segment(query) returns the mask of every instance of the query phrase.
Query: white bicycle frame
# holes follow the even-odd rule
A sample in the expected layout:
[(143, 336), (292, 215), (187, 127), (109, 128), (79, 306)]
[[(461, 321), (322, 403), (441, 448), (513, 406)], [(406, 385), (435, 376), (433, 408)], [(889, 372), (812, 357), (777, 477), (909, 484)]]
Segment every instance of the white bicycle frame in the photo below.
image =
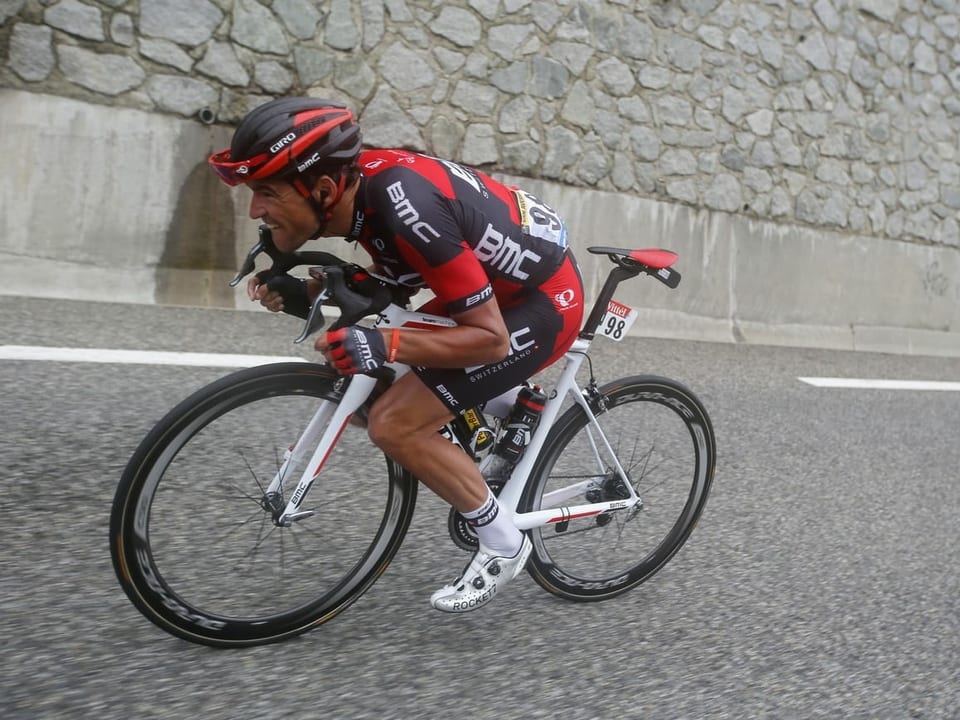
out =
[[(559, 414), (565, 397), (569, 394), (584, 411), (594, 432), (587, 431), (598, 466), (595, 478), (602, 479), (609, 470), (606, 460), (611, 459), (619, 476), (626, 479), (626, 474), (590, 408), (585, 392), (577, 384), (576, 375), (591, 345), (590, 339), (578, 338), (564, 356), (565, 364), (546, 402), (538, 427), (533, 434), (522, 458), (513, 469), (499, 496), (501, 509), (511, 513), (514, 524), (521, 530), (632, 508), (642, 501), (629, 482), (624, 483), (630, 495), (625, 499), (569, 506), (561, 505), (569, 499), (581, 495), (594, 480), (587, 479), (543, 495), (541, 502), (545, 509), (518, 513), (518, 506), (531, 472), (539, 457), (549, 431)], [(369, 397), (376, 385), (378, 379), (357, 373), (352, 378), (340, 401), (324, 400), (293, 447), (286, 454), (267, 491), (290, 499), (276, 522), (283, 527), (313, 515), (314, 511), (300, 509), (308, 491), (322, 473), (324, 464), (353, 415)], [(455, 326), (452, 319), (411, 311), (391, 303), (381, 312), (374, 326), (414, 329)], [(284, 495), (288, 468), (300, 466), (304, 457), (313, 452), (291, 494)], [(410, 370), (409, 364), (388, 363), (398, 378)]]

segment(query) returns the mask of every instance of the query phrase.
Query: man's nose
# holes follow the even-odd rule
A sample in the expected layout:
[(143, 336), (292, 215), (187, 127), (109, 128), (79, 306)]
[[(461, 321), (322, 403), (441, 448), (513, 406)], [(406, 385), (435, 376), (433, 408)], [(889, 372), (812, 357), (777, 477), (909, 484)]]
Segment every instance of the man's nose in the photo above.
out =
[(255, 220), (260, 218), (265, 214), (265, 210), (256, 193), (251, 196), (249, 211), (249, 217)]

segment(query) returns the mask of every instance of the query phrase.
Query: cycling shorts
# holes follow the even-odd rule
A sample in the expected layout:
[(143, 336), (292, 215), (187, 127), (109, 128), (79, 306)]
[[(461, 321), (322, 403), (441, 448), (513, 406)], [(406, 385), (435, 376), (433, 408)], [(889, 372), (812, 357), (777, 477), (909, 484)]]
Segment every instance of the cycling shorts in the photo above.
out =
[[(461, 413), (518, 385), (558, 360), (571, 347), (581, 328), (584, 311), (583, 284), (576, 261), (568, 251), (556, 272), (538, 287), (525, 289), (518, 296), (505, 300), (498, 299), (511, 342), (510, 353), (503, 360), (486, 365), (462, 369), (446, 369), (414, 367), (413, 371), (455, 415)], [(431, 301), (422, 308), (424, 312), (443, 315), (443, 304)]]

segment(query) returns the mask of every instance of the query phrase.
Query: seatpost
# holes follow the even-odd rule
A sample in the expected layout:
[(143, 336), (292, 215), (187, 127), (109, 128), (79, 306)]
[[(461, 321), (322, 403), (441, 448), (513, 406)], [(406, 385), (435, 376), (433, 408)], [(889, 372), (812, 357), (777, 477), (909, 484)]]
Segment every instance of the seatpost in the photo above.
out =
[(590, 340), (594, 338), (596, 329), (598, 328), (617, 287), (624, 280), (639, 275), (640, 269), (627, 268), (622, 265), (618, 265), (611, 270), (589, 315), (579, 335), (582, 339)]

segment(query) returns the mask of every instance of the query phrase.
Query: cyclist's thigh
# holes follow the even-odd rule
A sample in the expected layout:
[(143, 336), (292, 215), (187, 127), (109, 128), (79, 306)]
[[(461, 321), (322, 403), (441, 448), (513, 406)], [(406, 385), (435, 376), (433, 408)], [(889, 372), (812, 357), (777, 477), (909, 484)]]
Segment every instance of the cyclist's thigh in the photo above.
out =
[(538, 289), (525, 294), (521, 300), (503, 309), (502, 314), (511, 339), (510, 354), (501, 361), (481, 366), (460, 369), (413, 368), (415, 372), (428, 388), (454, 413), (459, 413), (502, 393), (526, 380), (561, 356), (575, 339), (576, 333), (567, 332), (565, 318), (556, 308), (555, 300)]

